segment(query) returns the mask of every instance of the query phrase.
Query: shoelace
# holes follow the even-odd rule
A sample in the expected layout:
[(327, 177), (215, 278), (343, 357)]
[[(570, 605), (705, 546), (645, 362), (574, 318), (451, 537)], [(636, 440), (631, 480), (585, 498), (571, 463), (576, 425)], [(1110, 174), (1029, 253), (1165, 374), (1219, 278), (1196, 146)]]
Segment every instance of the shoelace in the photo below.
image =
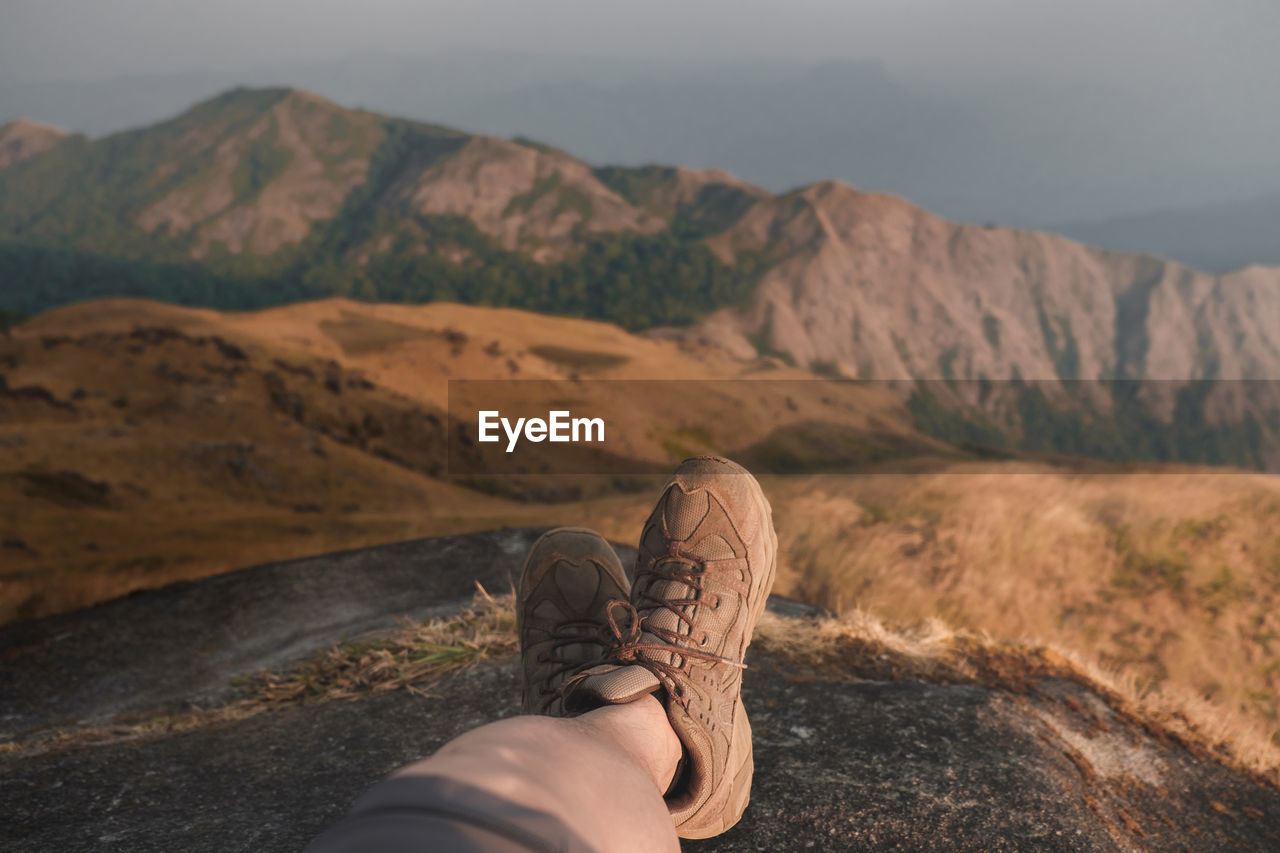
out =
[[(699, 598), (658, 598), (649, 593), (656, 581), (668, 581), (682, 584), (698, 593), (702, 591), (703, 566), (700, 561), (677, 554), (668, 554), (656, 559), (651, 566), (637, 577), (635, 588), (642, 589), (639, 607), (627, 601), (615, 599), (608, 602), (606, 612), (614, 640), (610, 655), (616, 662), (642, 666), (654, 674), (676, 702), (688, 706), (683, 683), (688, 677), (688, 662), (692, 659), (724, 664), (744, 670), (747, 664), (684, 645), (680, 641), (692, 638), (693, 620), (682, 608), (696, 606), (702, 603)], [(651, 616), (664, 608), (691, 629), (688, 635), (653, 625)], [(664, 653), (679, 657), (681, 663), (677, 665), (638, 654), (646, 651)], [(628, 626), (625, 636), (614, 615), (614, 609), (620, 605), (628, 612)], [(658, 642), (643, 642), (641, 636), (646, 633), (657, 638)]]
[(549, 647), (537, 655), (536, 662), (541, 664), (545, 663), (556, 664), (557, 668), (550, 672), (544, 679), (544, 693), (557, 693), (550, 686), (555, 679), (563, 674), (590, 667), (599, 662), (588, 654), (588, 660), (567, 660), (561, 656), (562, 650), (571, 645), (590, 644), (606, 647), (610, 645), (603, 632), (602, 627), (596, 620), (587, 619), (562, 621), (548, 636), (550, 643)]

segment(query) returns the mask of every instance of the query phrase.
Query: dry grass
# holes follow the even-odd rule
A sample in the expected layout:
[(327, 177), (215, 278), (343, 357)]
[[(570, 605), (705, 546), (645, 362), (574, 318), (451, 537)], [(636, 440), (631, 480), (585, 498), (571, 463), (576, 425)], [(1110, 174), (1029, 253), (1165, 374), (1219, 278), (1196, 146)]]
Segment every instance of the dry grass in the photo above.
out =
[(1196, 753), (1210, 756), (1280, 786), (1280, 749), (1260, 722), (1246, 714), (1228, 712), (1186, 691), (1171, 686), (1143, 690), (1132, 676), (1104, 666), (1086, 656), (1049, 646), (1002, 642), (981, 634), (953, 630), (938, 620), (927, 620), (910, 627), (891, 627), (864, 611), (854, 610), (839, 617), (815, 620), (793, 620), (766, 613), (757, 628), (756, 642), (796, 664), (833, 675), (887, 681), (914, 679), (941, 684), (976, 684), (1015, 694), (1034, 693), (1040, 679), (1062, 679), (1077, 683), (1097, 694), (1115, 713), (1161, 738), (1170, 737)]
[(106, 726), (79, 728), (40, 734), (28, 739), (0, 743), (0, 753), (34, 754), (52, 750), (105, 744), (168, 733), (188, 731), (216, 723), (243, 720), (281, 705), (357, 699), (367, 695), (402, 689), (421, 693), (423, 686), (459, 669), (489, 658), (512, 654), (517, 650), (512, 594), (494, 597), (477, 584), (477, 593), (471, 606), (448, 618), (419, 622), (405, 619), (397, 630), (376, 639), (339, 644), (327, 651), (286, 671), (259, 673), (242, 681), (247, 697), (216, 708)]
[(416, 690), (418, 684), (435, 680), (450, 672), (489, 657), (513, 653), (517, 650), (514, 613), (510, 595), (494, 598), (480, 586), (474, 604), (454, 617), (422, 623), (405, 620), (398, 631), (375, 640), (337, 645), (323, 655), (288, 672), (263, 674), (257, 678), (256, 701), (274, 704), (305, 700), (355, 699), (367, 694), (402, 689)]
[[(368, 306), (334, 300), (230, 316), (137, 301), (74, 306), (36, 319), (3, 349), (18, 365), (5, 373), (12, 386), (40, 386), (64, 402), (84, 388), (75, 416), (56, 408), (0, 410), (0, 472), (0, 524), (0, 621), (59, 612), (129, 592), (273, 560), (408, 538), (519, 524), (587, 525), (618, 541), (635, 542), (653, 494), (614, 496), (552, 506), (522, 504), (477, 493), (385, 457), (418, 453), (422, 443), (406, 432), (347, 438), (369, 412), (390, 425), (409, 407), (443, 406), (447, 377), (507, 378), (564, 378), (565, 371), (533, 354), (538, 347), (565, 346), (626, 359), (600, 373), (618, 379), (676, 375), (716, 379), (740, 375), (742, 367), (600, 324), (461, 306)], [(862, 610), (901, 625), (932, 619), (1003, 641), (1076, 650), (1133, 683), (1142, 695), (1186, 693), (1241, 733), (1259, 726), (1280, 744), (1280, 483), (1265, 476), (1187, 471), (1077, 476), (1010, 462), (935, 474), (765, 478), (780, 538), (779, 593), (844, 612)], [(139, 348), (133, 339), (49, 346), (44, 336), (126, 334), (138, 324), (238, 342), (249, 359), (233, 360), (212, 343), (196, 346), (175, 340)], [(100, 505), (67, 504), (70, 494), (29, 494), (63, 470), (111, 487)], [(266, 371), (276, 371), (305, 406), (307, 427), (272, 403), (263, 383)], [(635, 453), (663, 459), (672, 436), (636, 417)], [(347, 378), (367, 377), (377, 388), (343, 385), (341, 395), (325, 389), (331, 359)], [(826, 411), (799, 399), (799, 413), (772, 412), (756, 428)], [(345, 353), (335, 323), (362, 333), (359, 357)], [(698, 449), (723, 446), (724, 435), (698, 436)], [(742, 418), (725, 414), (714, 419), (737, 431)], [(744, 401), (725, 398), (724, 412), (740, 411)], [(247, 369), (233, 382), (221, 371)]]

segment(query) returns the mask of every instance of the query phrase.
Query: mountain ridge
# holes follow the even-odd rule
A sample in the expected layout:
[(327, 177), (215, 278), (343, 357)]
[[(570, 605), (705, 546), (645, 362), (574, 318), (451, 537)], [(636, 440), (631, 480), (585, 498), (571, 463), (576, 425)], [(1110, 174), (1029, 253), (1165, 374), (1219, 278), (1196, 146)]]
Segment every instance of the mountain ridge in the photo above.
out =
[(40, 154), (55, 146), (68, 136), (66, 132), (54, 127), (24, 118), (18, 118), (0, 126), (0, 170)]
[[(11, 281), (3, 308), (28, 313), (87, 296), (143, 296), (223, 308), (249, 308), (336, 295), (383, 302), (459, 301), (608, 320), (634, 330), (683, 326), (677, 337), (713, 343), (744, 359), (771, 355), (825, 375), (867, 379), (930, 379), (974, 385), (950, 395), (1016, 426), (1027, 422), (1025, 382), (1048, 382), (1057, 401), (1109, 417), (1118, 405), (1116, 382), (1208, 380), (1208, 401), (1176, 385), (1139, 387), (1140, 408), (1165, 420), (1187, 416), (1193, 432), (1225, 420), (1246, 430), (1250, 464), (1277, 465), (1280, 445), (1280, 392), (1256, 403), (1239, 382), (1280, 379), (1280, 268), (1256, 266), (1223, 275), (1205, 274), (1155, 257), (1107, 252), (1047, 233), (953, 223), (901, 199), (828, 179), (777, 196), (718, 170), (696, 171), (672, 167), (596, 167), (530, 140), (505, 140), (343, 108), (311, 92), (237, 89), (197, 105), (169, 122), (91, 142), (78, 136), (0, 172), (0, 270)], [(1062, 384), (1093, 383), (1078, 394)]]

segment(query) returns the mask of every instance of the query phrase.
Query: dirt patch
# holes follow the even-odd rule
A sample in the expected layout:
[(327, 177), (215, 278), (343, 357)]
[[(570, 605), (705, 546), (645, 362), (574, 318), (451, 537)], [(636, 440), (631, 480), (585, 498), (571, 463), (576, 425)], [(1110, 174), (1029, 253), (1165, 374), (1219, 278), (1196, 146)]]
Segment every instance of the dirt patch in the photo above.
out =
[(388, 349), (394, 346), (411, 341), (438, 338), (443, 334), (432, 330), (366, 315), (343, 311), (342, 320), (324, 320), (319, 323), (319, 328), (340, 345), (346, 356), (360, 356)]
[(617, 354), (598, 351), (576, 349), (551, 345), (530, 346), (529, 353), (549, 362), (582, 373), (590, 373), (605, 370), (623, 365), (630, 361), (629, 357)]
[(68, 470), (50, 471), (27, 469), (14, 475), (20, 482), (23, 493), (28, 497), (51, 502), (66, 507), (106, 507), (111, 504), (112, 492), (109, 484), (92, 480), (77, 472)]

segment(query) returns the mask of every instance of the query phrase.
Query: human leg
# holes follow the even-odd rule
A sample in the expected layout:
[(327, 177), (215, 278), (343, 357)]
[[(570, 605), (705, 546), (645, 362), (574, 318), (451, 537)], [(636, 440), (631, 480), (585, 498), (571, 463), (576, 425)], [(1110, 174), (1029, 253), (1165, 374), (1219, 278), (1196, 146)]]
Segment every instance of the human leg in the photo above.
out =
[(610, 545), (595, 533), (564, 527), (542, 537), (532, 549), (521, 576), (516, 618), (522, 650), (522, 709), (547, 716), (519, 716), (482, 726), (455, 738), (430, 757), (402, 769), (369, 792), (342, 822), (312, 844), (307, 853), (338, 853), (376, 849), (393, 853), (418, 849), (454, 853), (465, 851), (665, 851), (680, 849), (663, 794), (671, 782), (682, 750), (661, 703), (653, 697), (623, 706), (608, 706), (566, 718), (559, 690), (567, 679), (604, 659), (609, 642), (605, 624), (608, 603), (628, 600), (630, 583)]
[(645, 697), (645, 701), (604, 707), (575, 718), (523, 715), (483, 726), (455, 738), (431, 757), (396, 772), (395, 777), (443, 777), (555, 817), (577, 836), (599, 851), (678, 851), (679, 845), (663, 794), (672, 780), (682, 748), (667, 719), (666, 711), (654, 697)]

